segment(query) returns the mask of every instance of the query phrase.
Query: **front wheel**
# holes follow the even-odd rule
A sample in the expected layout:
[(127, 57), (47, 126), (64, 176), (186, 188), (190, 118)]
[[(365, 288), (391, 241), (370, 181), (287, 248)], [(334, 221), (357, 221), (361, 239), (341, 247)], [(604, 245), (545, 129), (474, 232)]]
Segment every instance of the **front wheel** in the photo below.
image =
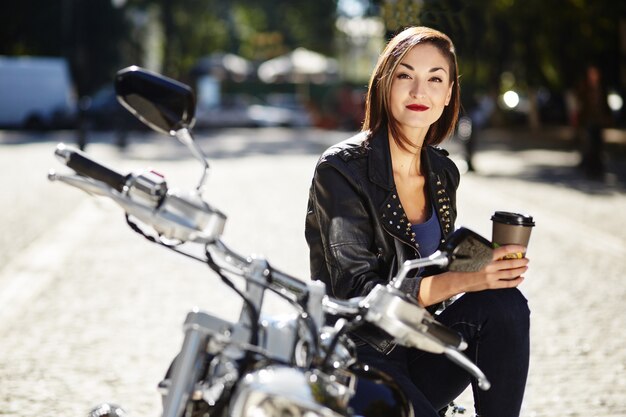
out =
[(443, 409), (439, 411), (439, 415), (442, 417), (450, 417), (465, 414), (466, 410), (464, 407), (453, 402), (450, 403), (450, 404)]
[(126, 411), (118, 405), (111, 403), (102, 403), (92, 409), (89, 413), (87, 417), (126, 417), (127, 415)]
[[(186, 414), (186, 416), (195, 417), (201, 417), (212, 416), (219, 417), (224, 415), (225, 406), (228, 402), (225, 397), (229, 395), (221, 396), (215, 400), (210, 400), (204, 391), (208, 390), (212, 380), (216, 377), (213, 366), (211, 366), (214, 356), (207, 353), (202, 363), (202, 368), (198, 375), (200, 376), (195, 386), (202, 389), (195, 391), (190, 402), (191, 408), (191, 414)], [(158, 383), (158, 390), (161, 395), (162, 401), (162, 405), (165, 405), (165, 401), (170, 389), (171, 383), (171, 378), (178, 355), (172, 361), (166, 372), (164, 379)], [(114, 416), (105, 416), (108, 417), (116, 417)]]

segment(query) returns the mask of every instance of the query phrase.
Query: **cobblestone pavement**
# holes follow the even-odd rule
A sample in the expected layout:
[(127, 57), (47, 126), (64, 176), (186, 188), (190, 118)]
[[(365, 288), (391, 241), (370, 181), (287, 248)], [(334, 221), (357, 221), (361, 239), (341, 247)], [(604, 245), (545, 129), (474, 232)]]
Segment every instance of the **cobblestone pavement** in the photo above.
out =
[[(195, 305), (234, 320), (240, 304), (205, 267), (147, 242), (127, 228), (121, 210), (104, 200), (92, 198), (61, 184), (38, 183), (50, 167), (61, 167), (52, 157), (55, 138), (24, 144), (0, 144), (1, 178), (22, 175), (21, 184), (4, 183), (2, 225), (5, 232), (2, 242), (3, 265), (0, 269), (0, 403), (0, 416), (85, 415), (91, 406), (103, 401), (118, 401), (134, 416), (158, 416), (160, 402), (155, 387), (182, 342), (181, 324), (188, 309)], [(564, 416), (626, 417), (625, 288), (622, 277), (626, 268), (626, 196), (622, 173), (624, 161), (612, 153), (607, 183), (589, 182), (576, 173), (577, 154), (562, 144), (531, 143), (531, 138), (488, 131), (475, 158), (476, 173), (464, 173), (459, 191), (459, 224), (489, 236), (492, 211), (511, 210), (533, 214), (537, 223), (529, 248), (531, 268), (522, 287), (532, 309), (532, 340), (531, 367), (522, 416), (529, 417)], [(325, 146), (348, 135), (340, 132), (297, 131), (266, 129), (199, 133), (199, 141), (209, 156), (211, 167), (207, 196), (210, 202), (229, 215), (224, 241), (243, 252), (266, 255), (272, 264), (303, 278), (307, 276), (307, 253), (302, 231), (307, 191), (315, 160)], [(113, 167), (124, 170), (150, 166), (167, 175), (170, 186), (193, 187), (201, 170), (184, 149), (166, 138), (134, 137), (125, 153), (115, 150), (104, 137), (88, 147), (88, 152)], [(466, 391), (460, 402), (469, 407), (472, 399)], [(462, 164), (456, 145), (451, 144), (452, 155)], [(39, 200), (28, 196), (31, 187)]]

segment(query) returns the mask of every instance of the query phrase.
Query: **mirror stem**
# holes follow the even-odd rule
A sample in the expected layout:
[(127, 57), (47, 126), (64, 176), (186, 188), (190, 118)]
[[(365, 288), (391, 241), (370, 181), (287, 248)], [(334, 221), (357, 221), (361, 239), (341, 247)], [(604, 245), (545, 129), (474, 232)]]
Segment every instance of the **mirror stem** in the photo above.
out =
[(206, 179), (209, 168), (208, 162), (204, 154), (198, 144), (194, 140), (189, 130), (185, 127), (176, 131), (175, 135), (179, 141), (190, 149), (195, 158), (199, 160), (203, 165), (203, 173), (197, 186), (196, 190), (200, 193)]
[(448, 265), (449, 261), (448, 257), (446, 253), (438, 250), (427, 258), (421, 258), (405, 261), (396, 275), (391, 282), (390, 285), (396, 289), (400, 289), (402, 283), (410, 271), (420, 267), (435, 266), (444, 267)]

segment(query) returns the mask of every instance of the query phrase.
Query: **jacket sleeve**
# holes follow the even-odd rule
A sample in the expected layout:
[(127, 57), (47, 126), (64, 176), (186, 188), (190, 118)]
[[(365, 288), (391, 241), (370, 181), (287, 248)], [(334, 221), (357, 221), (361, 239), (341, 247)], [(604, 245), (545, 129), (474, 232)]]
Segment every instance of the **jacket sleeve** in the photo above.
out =
[(337, 168), (334, 164), (322, 161), (317, 167), (311, 188), (307, 224), (307, 240), (311, 249), (313, 279), (320, 279), (326, 283), (332, 296), (342, 299), (367, 295), (378, 284), (385, 284), (387, 280), (380, 260), (381, 256), (375, 247), (372, 217), (376, 215), (366, 206), (362, 186), (354, 180), (354, 176), (343, 174), (348, 167)]

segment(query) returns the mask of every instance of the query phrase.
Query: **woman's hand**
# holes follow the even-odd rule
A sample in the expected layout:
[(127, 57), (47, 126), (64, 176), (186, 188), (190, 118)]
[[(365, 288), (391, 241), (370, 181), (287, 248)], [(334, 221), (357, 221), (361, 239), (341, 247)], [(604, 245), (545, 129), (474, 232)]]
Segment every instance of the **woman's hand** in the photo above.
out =
[[(511, 288), (520, 285), (524, 279), (523, 274), (527, 271), (529, 262), (528, 258), (520, 258), (515, 254), (526, 253), (526, 248), (519, 245), (506, 245), (493, 250), (493, 260), (481, 270), (476, 272), (449, 272), (425, 278), (421, 282), (418, 300), (422, 306), (432, 305), (464, 292), (473, 292), (491, 289)], [(507, 255), (511, 255), (509, 259), (504, 259)]]
[(473, 286), (466, 291), (478, 291), (486, 289), (492, 289), (516, 287), (524, 280), (523, 274), (528, 268), (528, 258), (521, 257), (526, 251), (525, 247), (518, 245), (506, 245), (493, 250), (492, 262), (476, 273), (466, 273), (473, 275)]

